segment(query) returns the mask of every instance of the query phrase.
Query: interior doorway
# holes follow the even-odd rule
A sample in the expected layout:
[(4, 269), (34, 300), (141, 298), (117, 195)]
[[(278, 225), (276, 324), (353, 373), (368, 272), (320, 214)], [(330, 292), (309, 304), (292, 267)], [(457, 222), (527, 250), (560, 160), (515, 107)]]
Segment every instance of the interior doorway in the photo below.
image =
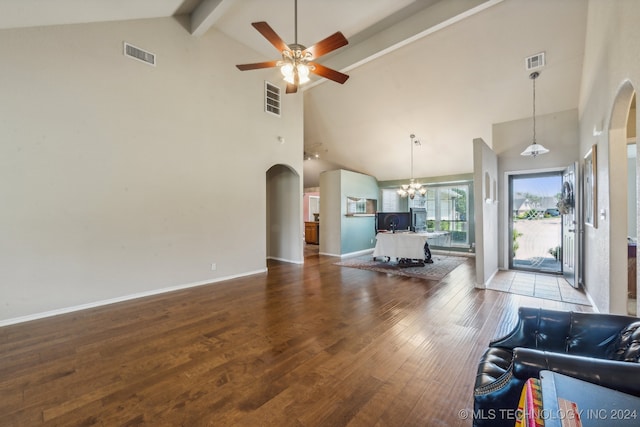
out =
[(320, 196), (310, 195), (309, 197), (308, 210), (308, 214), (307, 221), (319, 221), (320, 203)]
[(525, 174), (509, 176), (509, 229), (511, 245), (509, 259), (509, 269), (545, 273), (562, 274), (562, 215), (558, 208), (558, 201), (562, 192), (563, 178), (562, 171)]
[(270, 259), (293, 263), (303, 263), (303, 249), (302, 228), (299, 223), (302, 215), (301, 191), (300, 193), (301, 178), (293, 168), (287, 165), (279, 164), (273, 166), (266, 171), (266, 251), (267, 259)]
[(628, 114), (626, 130), (627, 147), (627, 216), (628, 262), (627, 287), (628, 291), (627, 296), (627, 314), (633, 315), (637, 315), (637, 268), (638, 218), (637, 205), (638, 201), (637, 174), (637, 154), (636, 113), (636, 95), (634, 92)]
[[(609, 275), (608, 288), (609, 297), (608, 306), (603, 309), (615, 314), (637, 313), (637, 297), (637, 255), (632, 243), (637, 239), (637, 231), (633, 232), (633, 218), (638, 219), (637, 203), (630, 204), (629, 199), (637, 198), (637, 192), (628, 181), (630, 179), (629, 168), (638, 170), (637, 156), (633, 161), (628, 156), (629, 146), (635, 139), (638, 116), (634, 101), (635, 89), (629, 81), (625, 81), (620, 87), (614, 101), (608, 132), (609, 143), (608, 147), (609, 165), (616, 165), (608, 169), (608, 186), (606, 190), (604, 203), (599, 204), (597, 209), (599, 229), (608, 234), (609, 239), (608, 270)], [(591, 242), (585, 240), (585, 246)], [(598, 202), (602, 202), (599, 195)]]

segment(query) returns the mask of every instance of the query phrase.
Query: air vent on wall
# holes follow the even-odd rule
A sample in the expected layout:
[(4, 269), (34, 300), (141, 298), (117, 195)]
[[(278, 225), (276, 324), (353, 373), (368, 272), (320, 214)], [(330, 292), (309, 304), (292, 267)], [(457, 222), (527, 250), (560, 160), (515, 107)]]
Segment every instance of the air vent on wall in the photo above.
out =
[(124, 52), (125, 56), (129, 57), (136, 60), (143, 62), (149, 65), (156, 66), (156, 55), (152, 53), (139, 48), (128, 43), (124, 41)]
[(279, 117), (281, 116), (281, 91), (280, 87), (265, 81), (265, 112), (272, 114)]
[(541, 68), (545, 66), (545, 52), (541, 52), (541, 53), (536, 54), (529, 57), (525, 58), (525, 62), (526, 70), (529, 71)]

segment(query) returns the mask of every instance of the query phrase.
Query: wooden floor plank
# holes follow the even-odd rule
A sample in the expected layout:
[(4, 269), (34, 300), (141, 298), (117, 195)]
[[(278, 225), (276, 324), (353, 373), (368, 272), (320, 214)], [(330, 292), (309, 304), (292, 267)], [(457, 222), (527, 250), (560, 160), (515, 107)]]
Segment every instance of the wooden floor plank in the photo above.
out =
[(303, 266), (271, 261), (266, 273), (0, 328), (0, 426), (66, 425), (149, 425), (330, 426), (470, 425), (457, 414), (472, 407), (472, 388), (478, 359), (489, 340), (509, 330), (520, 305), (590, 311), (588, 307), (474, 288), (474, 262), (471, 258), (439, 281), (414, 279), (337, 266), (335, 258), (311, 254)]

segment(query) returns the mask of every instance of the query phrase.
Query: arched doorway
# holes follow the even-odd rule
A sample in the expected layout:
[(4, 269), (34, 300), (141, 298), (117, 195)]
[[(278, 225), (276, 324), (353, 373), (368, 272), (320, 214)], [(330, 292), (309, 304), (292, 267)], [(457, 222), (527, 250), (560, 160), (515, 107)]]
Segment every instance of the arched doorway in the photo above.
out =
[[(629, 216), (634, 214), (637, 221), (638, 215), (637, 206), (631, 214), (628, 209), (630, 199), (637, 198), (637, 192), (629, 197), (628, 144), (631, 138), (629, 134), (633, 128), (633, 138), (635, 143), (635, 126), (637, 119), (635, 113), (632, 118), (630, 114), (635, 96), (635, 90), (631, 82), (627, 81), (621, 85), (613, 104), (609, 130), (609, 151), (608, 156), (610, 215), (609, 243), (610, 247), (609, 308), (610, 313), (625, 314), (637, 307), (630, 307), (629, 298), (631, 293), (628, 285), (636, 283), (637, 289), (637, 267), (629, 278), (629, 237), (638, 237), (630, 235)], [(636, 266), (637, 259), (632, 259), (632, 267)], [(638, 170), (637, 158), (634, 163), (636, 171)], [(602, 214), (597, 211), (596, 215)]]
[(302, 192), (300, 175), (293, 169), (287, 165), (277, 164), (268, 169), (266, 173), (266, 229), (267, 233), (266, 240), (267, 247), (266, 249), (267, 259), (273, 259), (286, 262), (303, 263), (302, 212)]
[(640, 214), (638, 211), (638, 187), (637, 183), (638, 177), (637, 136), (636, 129), (636, 118), (637, 114), (636, 101), (637, 95), (634, 93), (629, 111), (627, 123), (627, 141), (628, 193), (628, 234), (629, 238), (628, 247), (628, 292), (627, 313), (631, 315), (637, 315), (638, 311), (638, 300), (637, 296), (638, 284), (637, 252), (638, 236), (638, 218)]

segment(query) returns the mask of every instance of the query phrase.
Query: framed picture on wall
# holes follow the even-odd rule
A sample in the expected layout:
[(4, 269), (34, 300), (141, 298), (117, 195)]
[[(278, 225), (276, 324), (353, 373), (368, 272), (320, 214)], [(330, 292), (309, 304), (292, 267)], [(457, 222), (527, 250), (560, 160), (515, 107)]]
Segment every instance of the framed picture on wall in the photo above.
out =
[(584, 157), (584, 223), (593, 227), (593, 228), (597, 228), (597, 144), (594, 144)]

